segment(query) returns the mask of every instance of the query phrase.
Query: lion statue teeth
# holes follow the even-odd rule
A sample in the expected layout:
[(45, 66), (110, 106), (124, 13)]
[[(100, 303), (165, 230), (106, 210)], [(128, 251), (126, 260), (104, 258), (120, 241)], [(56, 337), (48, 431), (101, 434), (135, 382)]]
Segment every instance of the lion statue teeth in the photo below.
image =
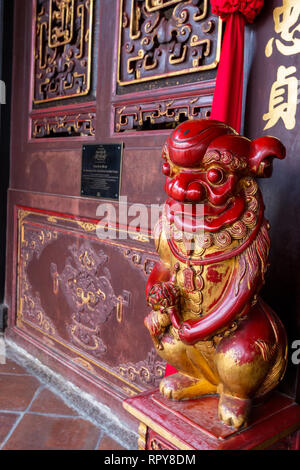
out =
[(264, 204), (255, 177), (271, 177), (273, 158), (285, 158), (285, 148), (278, 139), (271, 137), (262, 137), (253, 141), (239, 135), (230, 127), (221, 122), (210, 120), (192, 120), (179, 125), (170, 135), (163, 149), (162, 156), (164, 161), (162, 171), (166, 177), (165, 188), (168, 197), (165, 204), (164, 212), (155, 229), (155, 242), (160, 258), (149, 277), (146, 289), (146, 298), (151, 311), (145, 319), (145, 325), (149, 331), (159, 355), (179, 372), (164, 378), (160, 384), (160, 391), (165, 397), (175, 400), (193, 399), (207, 394), (219, 394), (218, 417), (226, 424), (239, 429), (247, 424), (253, 399), (266, 394), (276, 386), (282, 378), (286, 369), (287, 341), (284, 328), (278, 317), (259, 296), (259, 292), (264, 283), (270, 243), (268, 234), (269, 224), (264, 218)]

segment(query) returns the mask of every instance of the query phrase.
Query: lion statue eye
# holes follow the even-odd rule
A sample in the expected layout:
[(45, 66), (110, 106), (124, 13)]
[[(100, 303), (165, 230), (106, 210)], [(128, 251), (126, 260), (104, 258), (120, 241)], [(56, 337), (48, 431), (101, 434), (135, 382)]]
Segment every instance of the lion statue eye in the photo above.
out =
[(223, 182), (224, 178), (224, 172), (219, 168), (211, 168), (207, 173), (207, 179), (210, 183), (215, 184), (219, 184)]

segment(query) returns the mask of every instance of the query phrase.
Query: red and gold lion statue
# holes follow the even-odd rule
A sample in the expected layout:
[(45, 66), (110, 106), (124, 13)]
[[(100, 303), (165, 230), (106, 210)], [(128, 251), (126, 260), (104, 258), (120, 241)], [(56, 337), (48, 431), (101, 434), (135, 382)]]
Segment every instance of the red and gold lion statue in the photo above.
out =
[(264, 283), (270, 242), (268, 233), (269, 225), (264, 216), (264, 204), (255, 177), (270, 177), (272, 173), (272, 162), (274, 157), (281, 159), (285, 158), (285, 148), (278, 139), (271, 137), (262, 137), (252, 141), (237, 134), (234, 129), (221, 122), (212, 120), (192, 120), (179, 125), (170, 135), (163, 149), (163, 172), (166, 177), (165, 190), (168, 196), (164, 209), (155, 231), (155, 242), (160, 258), (149, 277), (146, 289), (147, 300), (152, 309), (145, 321), (159, 355), (179, 372), (164, 378), (160, 384), (160, 391), (166, 397), (176, 400), (192, 399), (207, 394), (219, 394), (219, 417), (224, 423), (239, 428), (246, 425), (253, 399), (265, 395), (279, 383), (285, 373), (287, 356), (287, 341), (284, 328), (278, 317), (259, 296), (259, 292)]

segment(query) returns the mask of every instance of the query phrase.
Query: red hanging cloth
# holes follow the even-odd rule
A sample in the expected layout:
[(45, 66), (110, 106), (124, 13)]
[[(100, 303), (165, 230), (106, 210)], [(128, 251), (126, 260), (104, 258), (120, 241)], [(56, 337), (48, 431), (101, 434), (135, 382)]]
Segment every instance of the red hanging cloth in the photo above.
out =
[(243, 91), (243, 74), (244, 52), (244, 35), (245, 17), (238, 13), (235, 13), (230, 15), (226, 23), (226, 27), (225, 32), (215, 88), (211, 113), (211, 119), (222, 121), (234, 128), (238, 132), (240, 132), (241, 126), (241, 118)]
[(212, 12), (222, 18), (226, 24), (216, 82), (211, 113), (211, 119), (219, 120), (224, 122), (240, 132), (241, 122), (243, 83), (244, 47), (244, 29), (246, 21), (253, 22), (256, 16), (260, 11), (264, 4), (264, 0), (211, 0), (212, 8)]
[[(240, 132), (241, 122), (243, 83), (244, 49), (244, 29), (246, 21), (253, 22), (263, 7), (264, 0), (211, 0), (212, 12), (222, 18), (226, 24), (216, 82), (211, 113), (211, 119), (219, 120), (224, 122), (232, 127), (238, 132)], [(177, 372), (177, 370), (167, 363), (165, 377)]]

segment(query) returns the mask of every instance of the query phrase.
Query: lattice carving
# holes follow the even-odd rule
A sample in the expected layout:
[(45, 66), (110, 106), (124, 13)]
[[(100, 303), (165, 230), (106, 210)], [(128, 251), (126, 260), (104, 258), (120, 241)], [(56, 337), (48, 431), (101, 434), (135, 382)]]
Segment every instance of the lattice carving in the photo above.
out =
[(115, 109), (115, 132), (122, 132), (132, 130), (151, 130), (175, 127), (178, 123), (189, 119), (200, 118), (209, 118), (211, 106), (203, 105), (203, 99), (198, 96), (190, 98), (184, 97), (158, 101), (154, 102), (119, 106)]
[(90, 89), (92, 38), (93, 6), (93, 0), (36, 0), (36, 9), (34, 49), (34, 83), (33, 100), (36, 104), (85, 95), (89, 93)]
[(92, 113), (83, 113), (65, 114), (62, 116), (57, 115), (55, 116), (49, 116), (37, 117), (32, 120), (32, 138), (38, 138), (74, 136), (95, 136), (95, 124), (96, 114), (91, 112)]
[(221, 21), (211, 14), (208, 0), (121, 0), (118, 76), (118, 85), (125, 85), (167, 77), (202, 71), (215, 68), (219, 61), (221, 42)]

